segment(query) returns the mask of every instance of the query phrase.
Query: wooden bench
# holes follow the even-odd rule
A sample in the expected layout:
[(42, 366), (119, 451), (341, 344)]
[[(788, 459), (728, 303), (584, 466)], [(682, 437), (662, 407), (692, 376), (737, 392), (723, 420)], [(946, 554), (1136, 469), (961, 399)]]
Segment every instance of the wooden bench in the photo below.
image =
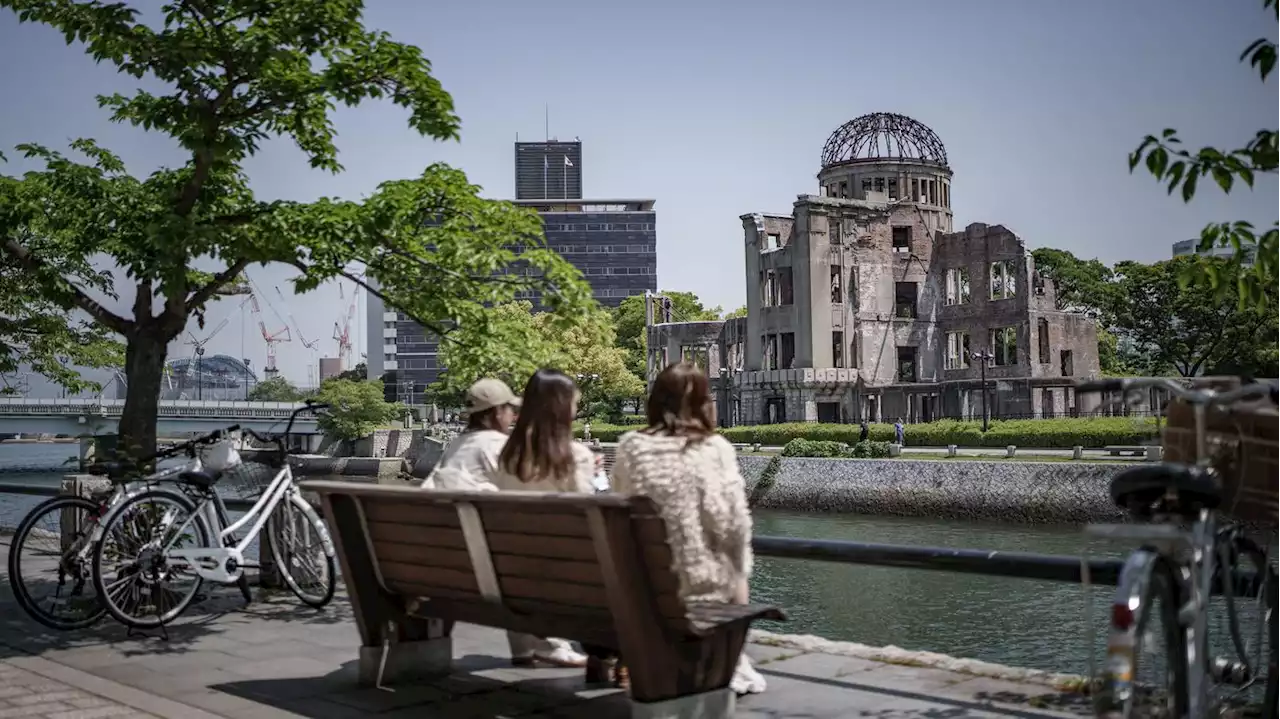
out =
[(425, 491), (415, 488), (319, 481), (302, 483), (303, 491), (318, 492), (339, 553), (343, 575), (361, 635), (360, 677), (363, 683), (374, 683), (380, 674), (389, 681), (449, 673), (452, 659), (451, 628), (458, 621), (543, 636), (559, 637), (618, 649), (629, 669), (633, 717), (730, 717), (735, 699), (729, 685), (753, 619), (786, 619), (775, 606), (682, 602), (664, 523), (649, 498), (613, 495)]

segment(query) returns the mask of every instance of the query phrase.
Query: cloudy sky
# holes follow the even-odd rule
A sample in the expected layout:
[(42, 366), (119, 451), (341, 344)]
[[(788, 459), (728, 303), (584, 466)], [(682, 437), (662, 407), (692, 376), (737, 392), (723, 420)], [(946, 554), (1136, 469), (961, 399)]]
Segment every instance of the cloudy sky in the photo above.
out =
[[(932, 127), (946, 145), (954, 174), (953, 199), (957, 228), (976, 221), (1009, 226), (1034, 247), (1053, 246), (1106, 261), (1165, 259), (1172, 242), (1194, 236), (1205, 222), (1234, 219), (1274, 223), (1277, 203), (1275, 178), (1227, 197), (1209, 187), (1187, 207), (1145, 176), (1128, 174), (1125, 155), (1148, 133), (1175, 126), (1192, 145), (1236, 146), (1277, 120), (1277, 89), (1236, 62), (1240, 51), (1259, 35), (1275, 36), (1274, 16), (1262, 10), (1260, 0), (1130, 0), (914, 2), (709, 0), (644, 2), (476, 0), (375, 0), (367, 10), (367, 22), (425, 50), (464, 121), (461, 143), (434, 143), (408, 132), (402, 111), (380, 103), (336, 113), (343, 174), (311, 171), (292, 145), (271, 143), (248, 166), (254, 188), (263, 198), (361, 197), (385, 179), (411, 176), (436, 160), (459, 166), (494, 198), (513, 195), (513, 141), (544, 136), (544, 108), (550, 107), (550, 135), (584, 142), (584, 194), (657, 198), (660, 287), (695, 292), (711, 304), (733, 307), (744, 303), (741, 214), (754, 211), (787, 212), (797, 194), (815, 192), (820, 150), (828, 134), (847, 119), (875, 111), (905, 113)], [(93, 96), (135, 87), (45, 27), (19, 24), (11, 12), (0, 13), (0, 148), (31, 140), (60, 148), (74, 137), (93, 137), (122, 155), (137, 175), (182, 160), (168, 140), (108, 122)], [(210, 324), (230, 319), (208, 351), (248, 357), (261, 368), (266, 352), (251, 315), (230, 299), (210, 309)], [(336, 286), (288, 302), (304, 335), (331, 355), (333, 324), (347, 310)], [(288, 291), (288, 269), (255, 267), (250, 273), (283, 317), (290, 312), (272, 288)], [(310, 354), (296, 339), (278, 350), (283, 373), (305, 382)], [(357, 313), (357, 354), (364, 348), (363, 306)], [(271, 330), (281, 321), (264, 307)]]

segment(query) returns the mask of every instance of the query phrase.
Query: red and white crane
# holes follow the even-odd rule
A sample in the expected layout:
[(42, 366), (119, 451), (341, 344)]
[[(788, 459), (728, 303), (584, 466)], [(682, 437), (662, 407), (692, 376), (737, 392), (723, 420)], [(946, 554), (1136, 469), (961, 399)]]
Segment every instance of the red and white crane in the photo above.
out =
[(289, 308), (288, 302), (279, 287), (275, 286), (276, 292), (284, 306), (290, 323), (299, 336), (300, 341), (310, 354), (307, 369), (309, 387), (317, 385), (318, 364), (315, 362), (320, 340), (307, 340), (295, 316)]
[(290, 330), (287, 324), (282, 328), (273, 333), (267, 329), (256, 294), (250, 292), (250, 300), (252, 311), (257, 321), (263, 338), (267, 345), (266, 362), (264, 370), (264, 377), (269, 378), (277, 376), (279, 372), (276, 363), (276, 351), (275, 346), (280, 343), (291, 341)]
[[(341, 318), (341, 322), (335, 322), (334, 326), (333, 337), (338, 343), (338, 355), (340, 363), (340, 369), (345, 370), (351, 368), (352, 343), (350, 334), (352, 321), (355, 319), (357, 306), (358, 294), (353, 291), (352, 296), (347, 312)], [(338, 284), (340, 299), (345, 300), (345, 294), (341, 283)]]

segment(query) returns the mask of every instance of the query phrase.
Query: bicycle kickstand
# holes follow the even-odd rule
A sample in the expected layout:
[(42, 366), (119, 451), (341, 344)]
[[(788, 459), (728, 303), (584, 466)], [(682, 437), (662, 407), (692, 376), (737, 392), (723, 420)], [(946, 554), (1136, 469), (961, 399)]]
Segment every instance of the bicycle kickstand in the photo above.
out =
[(246, 574), (242, 571), (237, 581), (237, 585), (242, 595), (246, 606), (247, 606), (253, 603), (252, 594)]

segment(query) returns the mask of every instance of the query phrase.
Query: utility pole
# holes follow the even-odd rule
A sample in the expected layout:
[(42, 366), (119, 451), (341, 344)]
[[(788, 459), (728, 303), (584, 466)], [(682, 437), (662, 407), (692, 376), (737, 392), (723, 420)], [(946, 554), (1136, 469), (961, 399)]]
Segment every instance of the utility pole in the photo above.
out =
[(990, 415), (986, 376), (987, 362), (994, 359), (994, 354), (988, 351), (971, 352), (971, 358), (979, 362), (980, 366), (982, 395), (983, 425), (982, 429), (984, 434), (988, 431)]

